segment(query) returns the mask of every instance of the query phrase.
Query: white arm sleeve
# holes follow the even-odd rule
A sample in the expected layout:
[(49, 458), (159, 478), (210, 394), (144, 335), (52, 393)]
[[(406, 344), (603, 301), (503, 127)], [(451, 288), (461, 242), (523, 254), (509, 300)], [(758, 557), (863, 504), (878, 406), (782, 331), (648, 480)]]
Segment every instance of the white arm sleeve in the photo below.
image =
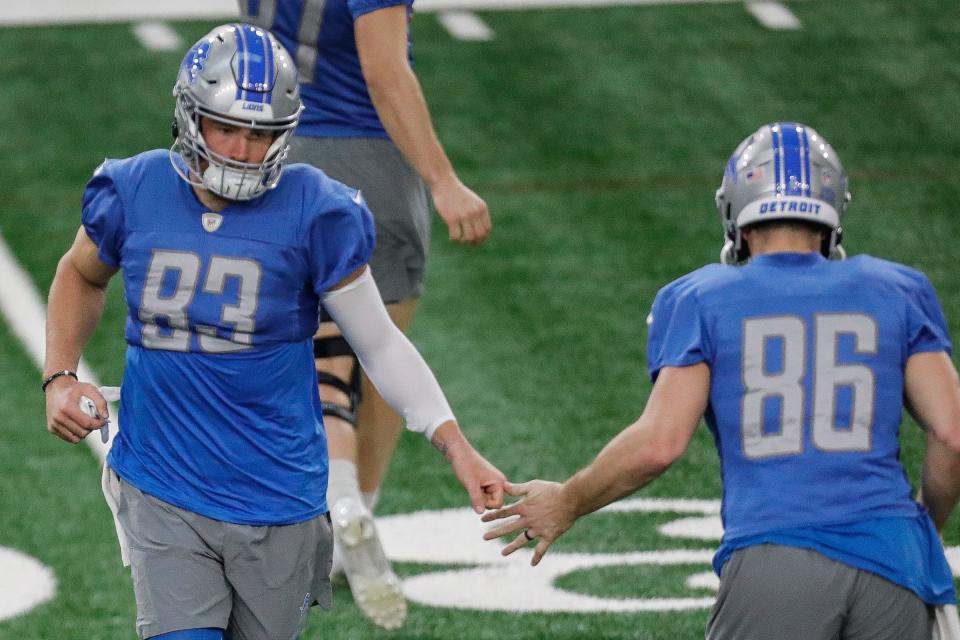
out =
[(390, 319), (368, 266), (362, 275), (342, 288), (331, 291), (323, 296), (323, 304), (355, 352), (365, 372), (387, 403), (405, 418), (407, 429), (422, 433), (429, 440), (440, 425), (455, 417), (435, 377), (415, 347)]

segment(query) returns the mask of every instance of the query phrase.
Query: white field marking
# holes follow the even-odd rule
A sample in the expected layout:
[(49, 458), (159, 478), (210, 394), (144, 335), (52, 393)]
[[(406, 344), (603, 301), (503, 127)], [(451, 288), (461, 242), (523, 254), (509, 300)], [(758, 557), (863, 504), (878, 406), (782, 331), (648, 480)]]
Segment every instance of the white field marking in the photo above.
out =
[(692, 575), (687, 578), (686, 583), (687, 587), (691, 589), (710, 589), (715, 591), (719, 591), (720, 582), (719, 578), (714, 571), (709, 571)]
[(796, 30), (801, 28), (801, 22), (786, 6), (779, 2), (767, 1), (752, 1), (748, 0), (746, 4), (748, 11), (765, 27), (772, 30)]
[(720, 501), (708, 499), (681, 499), (643, 498), (632, 498), (615, 502), (601, 509), (600, 512), (657, 512), (686, 513), (709, 515), (720, 513)]
[[(36, 288), (29, 277), (16, 260), (2, 236), (0, 234), (0, 273), (5, 274), (0, 280), (0, 310), (13, 332), (23, 344), (38, 368), (42, 371), (44, 359), (45, 331), (45, 307)], [(118, 411), (114, 405), (110, 405), (109, 411), (111, 418), (110, 441), (106, 444), (101, 443), (99, 432), (94, 432), (84, 440), (100, 462), (104, 460), (117, 430), (117, 422)], [(77, 371), (80, 380), (100, 386), (92, 371), (82, 358)], [(39, 424), (32, 427), (39, 431), (45, 430), (45, 425)]]
[(135, 23), (132, 28), (134, 34), (144, 47), (149, 50), (166, 51), (179, 51), (183, 46), (183, 42), (179, 35), (166, 22), (158, 21), (148, 21)]
[[(403, 588), (407, 598), (428, 606), (503, 611), (543, 612), (562, 611), (586, 613), (701, 610), (712, 605), (714, 598), (691, 595), (691, 597), (617, 599), (565, 591), (555, 586), (556, 579), (571, 572), (613, 566), (664, 565), (698, 565), (697, 575), (709, 569), (714, 549), (660, 549), (619, 553), (569, 553), (550, 551), (538, 568), (529, 567), (532, 550), (523, 549), (506, 558), (500, 554), (501, 544), (483, 541), (482, 534), (494, 525), (485, 525), (471, 509), (457, 508), (437, 511), (423, 511), (377, 518), (377, 524), (386, 553), (393, 561), (448, 565), (469, 565), (461, 569), (423, 573), (404, 580)], [(654, 500), (642, 498), (622, 501), (606, 512), (673, 513), (689, 513), (710, 516), (720, 508), (717, 500)], [(429, 532), (427, 541), (418, 532)]]
[[(653, 565), (700, 565), (703, 569), (693, 571), (684, 581), (690, 589), (717, 589), (720, 581), (710, 569), (714, 549), (669, 549), (671, 537), (718, 541), (722, 533), (719, 517), (719, 500), (671, 500), (639, 498), (621, 501), (606, 508), (604, 512), (672, 513), (689, 515), (666, 523), (658, 528), (665, 538), (663, 548), (625, 553), (567, 553), (551, 550), (537, 568), (530, 567), (531, 549), (523, 549), (507, 557), (501, 555), (502, 544), (482, 541), (482, 534), (495, 525), (483, 524), (471, 509), (459, 508), (392, 515), (378, 518), (377, 523), (386, 554), (392, 561), (442, 565), (468, 565), (463, 568), (423, 573), (403, 580), (403, 591), (409, 599), (428, 606), (481, 610), (537, 612), (569, 611), (583, 613), (662, 611), (704, 609), (712, 605), (713, 599), (691, 593), (690, 597), (615, 599), (565, 591), (554, 586), (556, 579), (573, 571), (588, 571), (599, 567)], [(949, 547), (946, 551), (955, 576), (960, 577), (960, 547)]]
[(493, 39), (494, 33), (486, 23), (474, 13), (467, 11), (444, 11), (439, 13), (438, 20), (441, 24), (454, 38), (465, 41), (488, 41)]
[(520, 553), (517, 562), (506, 565), (483, 567), (420, 574), (403, 580), (403, 593), (409, 600), (430, 606), (448, 608), (531, 613), (547, 613), (551, 612), (608, 614), (614, 612), (653, 612), (699, 610), (712, 607), (715, 597), (609, 598), (562, 590), (553, 585), (556, 579), (574, 571), (610, 566), (657, 565), (687, 564), (707, 565), (714, 553), (711, 549), (670, 552), (638, 552), (626, 554), (548, 554), (537, 568), (529, 566), (530, 552)]
[(722, 523), (719, 516), (709, 516), (705, 517), (689, 517), (676, 520), (663, 524), (657, 528), (660, 533), (669, 537), (703, 540), (720, 540), (723, 533)]
[[(236, 19), (239, 8), (234, 0), (207, 0), (203, 3), (192, 0), (165, 0), (161, 2), (149, 2), (145, 0), (85, 0), (81, 3), (74, 0), (34, 0), (23, 3), (12, 3), (0, 13), (0, 25), (31, 25), (115, 22), (149, 20)], [(417, 12), (489, 10), (507, 10), (564, 7), (598, 7), (614, 5), (640, 5), (649, 6), (691, 4), (729, 4), (741, 2), (745, 0), (415, 0)]]
[(951, 567), (953, 575), (956, 577), (960, 577), (960, 546), (945, 547), (946, 558)]
[(5, 620), (22, 614), (52, 599), (56, 591), (56, 580), (52, 570), (33, 558), (13, 549), (0, 546), (0, 620)]

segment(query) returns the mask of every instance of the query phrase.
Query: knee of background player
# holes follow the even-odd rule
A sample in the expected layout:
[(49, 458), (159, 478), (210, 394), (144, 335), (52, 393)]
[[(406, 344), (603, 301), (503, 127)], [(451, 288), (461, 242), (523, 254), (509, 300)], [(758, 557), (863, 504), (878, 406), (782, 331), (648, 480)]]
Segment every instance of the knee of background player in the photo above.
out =
[(359, 364), (351, 347), (339, 332), (335, 324), (331, 322), (323, 322), (314, 338), (314, 346), (315, 368), (317, 372), (320, 398), (323, 402), (325, 415), (336, 415), (352, 423), (356, 423), (355, 413), (361, 396), (360, 375)]

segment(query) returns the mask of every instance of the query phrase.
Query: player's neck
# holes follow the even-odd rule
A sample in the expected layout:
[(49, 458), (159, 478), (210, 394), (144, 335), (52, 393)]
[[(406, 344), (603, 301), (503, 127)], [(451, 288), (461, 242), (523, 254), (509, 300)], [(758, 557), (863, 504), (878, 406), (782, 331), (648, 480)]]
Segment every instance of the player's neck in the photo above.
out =
[(765, 233), (751, 233), (744, 237), (750, 248), (750, 255), (755, 256), (776, 253), (819, 253), (821, 239), (818, 234), (784, 229), (779, 229)]
[(207, 190), (193, 185), (193, 189), (197, 197), (204, 206), (213, 212), (219, 212), (228, 206), (230, 201), (220, 197)]

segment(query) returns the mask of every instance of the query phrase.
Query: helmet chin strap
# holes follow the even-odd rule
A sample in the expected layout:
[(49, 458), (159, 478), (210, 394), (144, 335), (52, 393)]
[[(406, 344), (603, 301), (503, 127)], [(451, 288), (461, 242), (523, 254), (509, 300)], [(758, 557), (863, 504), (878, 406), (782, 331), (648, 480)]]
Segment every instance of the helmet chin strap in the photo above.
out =
[(736, 254), (737, 252), (733, 240), (727, 239), (724, 243), (720, 253), (720, 263), (727, 265), (736, 265)]
[(846, 252), (840, 244), (842, 237), (842, 229), (838, 229), (831, 232), (828, 242), (828, 253), (827, 257), (832, 260), (845, 260), (847, 256)]

